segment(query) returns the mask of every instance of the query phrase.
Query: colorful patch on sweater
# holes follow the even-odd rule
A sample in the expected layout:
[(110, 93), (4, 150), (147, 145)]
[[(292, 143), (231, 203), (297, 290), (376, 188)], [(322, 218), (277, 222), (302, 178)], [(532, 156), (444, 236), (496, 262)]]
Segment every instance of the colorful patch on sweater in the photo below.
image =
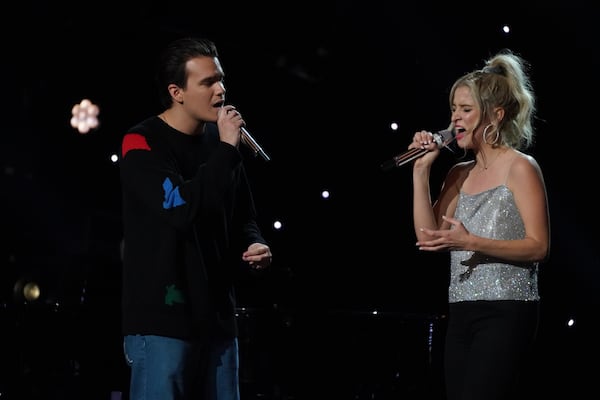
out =
[(175, 284), (172, 284), (166, 287), (165, 301), (165, 304), (170, 306), (176, 304), (174, 303), (178, 303), (182, 304), (186, 302), (185, 301), (183, 295), (181, 291), (175, 287)]
[(143, 135), (135, 133), (129, 133), (124, 136), (122, 143), (122, 158), (131, 150), (142, 150), (151, 151), (151, 149), (147, 142), (145, 137)]
[(163, 188), (165, 193), (164, 196), (165, 200), (163, 202), (163, 208), (168, 209), (176, 207), (182, 205), (186, 203), (181, 196), (179, 192), (179, 188), (173, 185), (168, 176), (163, 183)]

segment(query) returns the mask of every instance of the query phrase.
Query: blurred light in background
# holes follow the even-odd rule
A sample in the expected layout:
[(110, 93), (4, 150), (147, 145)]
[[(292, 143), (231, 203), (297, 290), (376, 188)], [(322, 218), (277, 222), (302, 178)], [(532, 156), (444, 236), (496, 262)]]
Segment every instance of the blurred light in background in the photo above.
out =
[(82, 134), (86, 134), (91, 130), (97, 128), (99, 124), (98, 118), (99, 112), (99, 107), (91, 102), (89, 99), (83, 99), (80, 103), (73, 106), (72, 109), (72, 116), (70, 122), (72, 127), (78, 130)]
[(21, 278), (15, 283), (14, 288), (14, 299), (17, 304), (24, 303), (32, 303), (37, 301), (40, 297), (42, 293), (38, 282), (25, 278)]

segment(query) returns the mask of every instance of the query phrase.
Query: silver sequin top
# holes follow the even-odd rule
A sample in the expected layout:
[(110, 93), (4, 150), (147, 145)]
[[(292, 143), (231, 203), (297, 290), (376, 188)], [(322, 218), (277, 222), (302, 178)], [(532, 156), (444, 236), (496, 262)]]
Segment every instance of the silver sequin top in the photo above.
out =
[[(479, 300), (515, 300), (532, 301), (539, 300), (538, 283), (538, 263), (531, 263), (520, 265), (509, 264), (500, 260), (469, 251), (451, 251), (451, 273), (449, 287), (449, 303)], [(473, 195), (460, 193), (454, 217), (462, 222), (468, 231), (476, 235), (489, 238), (505, 240), (520, 239), (524, 237), (525, 231), (523, 222), (514, 200), (512, 192), (504, 184), (495, 188)]]

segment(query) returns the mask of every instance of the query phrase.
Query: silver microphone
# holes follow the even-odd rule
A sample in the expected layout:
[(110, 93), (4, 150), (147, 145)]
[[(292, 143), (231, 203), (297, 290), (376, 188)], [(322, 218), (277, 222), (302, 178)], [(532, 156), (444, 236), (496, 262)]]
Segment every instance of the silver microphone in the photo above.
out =
[[(418, 158), (429, 152), (427, 149), (415, 148), (400, 154), (381, 164), (381, 167), (385, 172), (395, 167), (398, 167)], [(433, 133), (432, 137), (438, 148), (446, 147), (449, 144), (455, 139), (453, 123), (447, 129)]]
[(266, 153), (253, 137), (251, 135), (245, 127), (241, 127), (241, 136), (242, 142), (246, 145), (253, 151), (255, 155), (260, 155), (265, 161), (269, 161), (270, 157)]

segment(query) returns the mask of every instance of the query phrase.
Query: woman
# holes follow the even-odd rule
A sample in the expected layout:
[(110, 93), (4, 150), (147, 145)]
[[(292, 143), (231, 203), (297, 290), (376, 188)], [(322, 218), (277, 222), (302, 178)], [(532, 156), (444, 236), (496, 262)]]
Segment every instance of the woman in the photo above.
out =
[(448, 400), (512, 399), (519, 394), (515, 390), (535, 338), (539, 313), (538, 264), (547, 259), (550, 247), (550, 226), (546, 191), (541, 169), (535, 159), (521, 151), (533, 143), (534, 134), (532, 121), (535, 110), (535, 98), (523, 59), (510, 51), (504, 51), (487, 60), (485, 67), (462, 76), (453, 85), (450, 92), (451, 118), (457, 145), (475, 156), (472, 160), (459, 162), (449, 170), (435, 204), (431, 202), (429, 179), (432, 164), (440, 152), (429, 131), (416, 132), (408, 149), (422, 148), (430, 151), (413, 163), (413, 203), (414, 223), (418, 249), (425, 251), (450, 251), (449, 309), (445, 348), (445, 381)]

